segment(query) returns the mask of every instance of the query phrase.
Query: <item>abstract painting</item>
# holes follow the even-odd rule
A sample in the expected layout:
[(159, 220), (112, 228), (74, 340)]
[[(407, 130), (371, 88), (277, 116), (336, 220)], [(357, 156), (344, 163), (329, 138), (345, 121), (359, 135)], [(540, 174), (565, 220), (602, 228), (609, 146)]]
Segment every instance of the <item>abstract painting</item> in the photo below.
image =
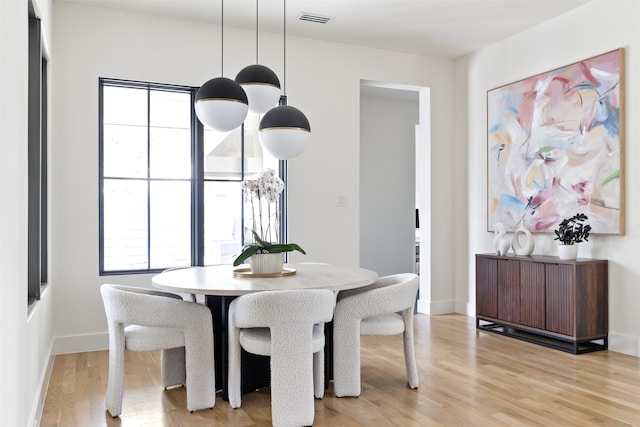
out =
[(514, 230), (522, 224), (531, 232), (553, 232), (561, 220), (579, 212), (586, 214), (593, 233), (608, 234), (624, 234), (624, 49), (613, 51), (487, 91), (488, 137), (488, 230), (493, 232), (495, 223), (503, 223), (507, 229)]

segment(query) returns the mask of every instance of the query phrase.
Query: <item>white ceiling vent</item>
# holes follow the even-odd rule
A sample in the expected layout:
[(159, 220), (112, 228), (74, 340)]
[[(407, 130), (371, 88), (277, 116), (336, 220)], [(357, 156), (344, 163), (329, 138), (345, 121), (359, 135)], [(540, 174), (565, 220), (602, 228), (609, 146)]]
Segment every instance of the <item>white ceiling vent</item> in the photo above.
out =
[(325, 24), (334, 19), (336, 19), (333, 17), (325, 16), (317, 14), (312, 13), (302, 12), (300, 17), (299, 20), (304, 21), (312, 22), (316, 23)]

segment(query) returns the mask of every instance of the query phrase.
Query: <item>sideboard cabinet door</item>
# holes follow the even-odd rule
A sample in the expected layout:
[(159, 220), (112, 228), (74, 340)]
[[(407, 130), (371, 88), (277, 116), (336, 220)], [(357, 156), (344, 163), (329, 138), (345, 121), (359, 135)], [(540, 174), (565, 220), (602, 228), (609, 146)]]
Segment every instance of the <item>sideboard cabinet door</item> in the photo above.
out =
[(516, 260), (504, 259), (498, 261), (498, 319), (515, 323), (520, 323), (520, 262)]
[(545, 274), (545, 264), (541, 262), (536, 262), (520, 261), (520, 274), (521, 282), (520, 291), (521, 295), (520, 314), (520, 323), (527, 326), (541, 329), (545, 329), (545, 296), (546, 298), (545, 285), (546, 281)]
[(547, 264), (546, 269), (546, 330), (573, 337), (575, 336), (575, 286), (574, 269), (573, 265), (551, 264)]
[(492, 258), (476, 257), (476, 312), (478, 315), (485, 316), (492, 318), (497, 318), (498, 314), (497, 283), (497, 260)]

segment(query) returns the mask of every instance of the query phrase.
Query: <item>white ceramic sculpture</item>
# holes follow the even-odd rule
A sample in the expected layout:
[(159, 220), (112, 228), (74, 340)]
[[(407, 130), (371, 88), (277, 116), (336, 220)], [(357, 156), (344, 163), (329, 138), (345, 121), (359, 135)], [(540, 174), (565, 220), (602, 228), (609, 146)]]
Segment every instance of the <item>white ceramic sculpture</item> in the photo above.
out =
[[(531, 233), (522, 223), (515, 232), (513, 236), (511, 245), (513, 250), (516, 255), (523, 256), (528, 256), (532, 254), (535, 246), (535, 242)], [(521, 237), (524, 236), (524, 243), (521, 242)]]
[(506, 256), (508, 252), (511, 245), (511, 239), (506, 234), (506, 230), (504, 224), (499, 222), (494, 225), (494, 232), (495, 234), (493, 242), (495, 250), (497, 255)]

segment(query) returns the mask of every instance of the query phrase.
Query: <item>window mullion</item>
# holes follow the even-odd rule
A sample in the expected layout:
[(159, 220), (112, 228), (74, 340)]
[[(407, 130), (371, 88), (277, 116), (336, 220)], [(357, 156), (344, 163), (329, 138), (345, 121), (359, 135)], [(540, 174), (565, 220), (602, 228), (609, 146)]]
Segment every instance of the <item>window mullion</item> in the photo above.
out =
[(147, 86), (147, 164), (147, 269), (151, 269), (151, 227), (151, 88)]
[[(191, 181), (192, 195), (191, 236), (192, 248), (191, 259), (193, 265), (204, 265), (204, 160), (204, 130), (202, 125), (197, 118), (194, 107), (191, 109), (192, 135), (192, 176)], [(194, 105), (196, 89), (191, 90), (191, 105)]]

